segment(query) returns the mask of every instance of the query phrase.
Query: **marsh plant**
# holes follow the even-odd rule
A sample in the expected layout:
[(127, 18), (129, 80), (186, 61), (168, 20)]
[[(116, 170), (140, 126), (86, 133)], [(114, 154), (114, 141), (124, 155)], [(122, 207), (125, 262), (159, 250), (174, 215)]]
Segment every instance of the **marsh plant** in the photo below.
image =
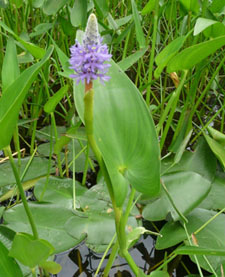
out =
[[(224, 276), (225, 262), (225, 207), (224, 203), (225, 191), (224, 78), (223, 74), (224, 64), (225, 27), (223, 23), (225, 4), (221, 1), (158, 0), (142, 1), (89, 1), (85, 0), (65, 1), (0, 1), (1, 11), (0, 30), (1, 58), (0, 137), (1, 158), (0, 163), (0, 213), (2, 220), (0, 227), (0, 276), (48, 276), (65, 272), (65, 268), (54, 260), (55, 255), (74, 248), (84, 241), (92, 251), (103, 254), (94, 276), (108, 276), (118, 256), (124, 258), (129, 267), (132, 276), (168, 277), (174, 272), (181, 276), (177, 266), (183, 267), (183, 276), (207, 276)], [(155, 264), (148, 263), (148, 268), (141, 268), (129, 252), (142, 236), (148, 236), (155, 238), (155, 251), (165, 249), (164, 259)], [(151, 224), (151, 229), (143, 226), (143, 219)], [(189, 263), (182, 258), (189, 255)]]

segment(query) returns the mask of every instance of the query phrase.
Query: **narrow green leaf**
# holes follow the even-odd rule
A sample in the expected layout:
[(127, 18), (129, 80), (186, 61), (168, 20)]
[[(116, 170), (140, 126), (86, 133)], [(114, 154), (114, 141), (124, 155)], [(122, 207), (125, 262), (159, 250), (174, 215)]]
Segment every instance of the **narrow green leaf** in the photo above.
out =
[(174, 40), (163, 49), (156, 57), (155, 61), (158, 67), (156, 69), (154, 73), (155, 78), (159, 78), (160, 75), (162, 71), (167, 65), (170, 60), (176, 55), (183, 45), (187, 37), (188, 36), (180, 36)]
[(208, 128), (207, 126), (207, 130), (208, 130), (210, 134), (213, 138), (214, 139), (223, 146), (225, 147), (225, 134), (224, 134), (221, 132), (209, 126)]
[(197, 246), (184, 246), (177, 248), (174, 252), (179, 255), (204, 255), (221, 256), (225, 256), (225, 250), (221, 249), (217, 249), (201, 247)]
[(40, 59), (45, 55), (45, 50), (39, 47), (32, 43), (26, 41), (22, 39), (16, 34), (5, 24), (1, 21), (0, 22), (0, 26), (4, 29), (9, 33), (14, 36), (16, 40), (22, 44), (35, 58)]
[(148, 49), (148, 47), (146, 47), (144, 48), (139, 50), (127, 57), (123, 60), (118, 63), (119, 67), (124, 71), (126, 71), (128, 69), (134, 64), (145, 54)]
[(146, 45), (145, 37), (142, 29), (140, 19), (139, 12), (138, 12), (136, 4), (134, 0), (131, 0), (132, 8), (133, 18), (134, 18), (136, 34), (137, 40), (139, 44), (140, 49), (145, 47)]
[(157, 0), (149, 0), (148, 2), (143, 9), (141, 13), (143, 14), (141, 15), (145, 15), (150, 13), (154, 10), (155, 6), (155, 1)]
[(44, 107), (44, 111), (47, 113), (55, 112), (54, 111), (56, 106), (61, 100), (67, 92), (68, 90), (68, 85), (67, 85), (63, 87), (58, 91), (51, 97), (49, 98)]
[(225, 36), (221, 36), (221, 37), (216, 38), (197, 44), (186, 49), (182, 51), (172, 59), (170, 61), (168, 65), (167, 70), (169, 73), (180, 70), (186, 70), (191, 68), (204, 59), (213, 53), (220, 48), (225, 45)]
[(20, 74), (20, 73), (17, 56), (16, 46), (14, 40), (10, 37), (9, 37), (6, 48), (6, 51), (5, 56), (3, 61), (2, 70), (2, 92), (4, 93), (7, 87), (9, 87), (15, 80)]
[(8, 256), (8, 250), (0, 241), (0, 258), (1, 256), (0, 263), (0, 276), (9, 277), (23, 277), (22, 271), (21, 270), (18, 265), (14, 259)]
[(20, 109), (26, 95), (32, 83), (35, 79), (38, 73), (41, 68), (49, 58), (53, 50), (53, 47), (49, 47), (43, 59), (39, 62), (25, 70), (20, 75), (6, 90), (2, 96), (0, 100), (0, 127), (1, 131), (0, 142), (0, 149), (2, 149), (9, 144), (14, 131), (14, 129), (17, 123)]

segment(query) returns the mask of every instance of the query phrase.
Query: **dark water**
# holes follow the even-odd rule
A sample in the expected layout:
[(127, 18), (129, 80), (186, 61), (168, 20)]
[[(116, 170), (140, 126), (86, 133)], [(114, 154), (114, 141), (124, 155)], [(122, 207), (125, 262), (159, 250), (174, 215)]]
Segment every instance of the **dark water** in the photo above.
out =
[[(77, 277), (94, 276), (96, 270), (103, 254), (97, 254), (86, 247), (85, 242), (71, 251), (60, 254), (56, 256), (56, 262), (62, 264), (62, 270), (59, 274), (53, 276), (62, 277)], [(134, 259), (136, 263), (143, 271), (147, 273), (150, 267), (152, 267), (155, 262), (155, 253), (154, 246), (155, 242), (153, 238), (149, 236), (141, 238), (137, 244), (130, 250), (130, 253)], [(119, 276), (129, 277), (134, 275), (131, 271), (128, 265), (124, 259), (119, 256), (114, 262), (114, 264), (110, 272), (110, 277)], [(110, 255), (107, 255), (102, 265), (101, 271), (100, 271), (98, 276), (101, 276)]]

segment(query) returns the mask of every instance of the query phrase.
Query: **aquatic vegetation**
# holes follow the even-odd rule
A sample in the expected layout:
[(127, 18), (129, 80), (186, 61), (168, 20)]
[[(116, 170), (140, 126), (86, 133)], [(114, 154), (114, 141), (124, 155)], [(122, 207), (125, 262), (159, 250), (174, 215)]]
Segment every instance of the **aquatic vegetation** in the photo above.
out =
[[(0, 276), (73, 276), (84, 271), (91, 276), (108, 276), (115, 273), (118, 256), (127, 265), (126, 269), (118, 266), (118, 274), (125, 276), (140, 276), (167, 277), (174, 273), (178, 276), (209, 276), (223, 276), (225, 268), (225, 208), (224, 204), (225, 190), (225, 145), (224, 124), (225, 120), (224, 81), (224, 62), (225, 28), (222, 23), (224, 11), (224, 1), (189, 1), (183, 0), (157, 1), (103, 1), (70, 0), (60, 1), (0, 1), (1, 12), (0, 57), (1, 77), (0, 110), (0, 217)], [(76, 263), (77, 272), (72, 274), (58, 257), (69, 250), (70, 256), (75, 251), (79, 257)], [(133, 255), (134, 249), (141, 249), (140, 245), (144, 238), (150, 238), (156, 242), (141, 252), (145, 259), (145, 266)], [(93, 269), (78, 250), (83, 241), (93, 256)], [(163, 257), (153, 263), (152, 254), (164, 250)]]

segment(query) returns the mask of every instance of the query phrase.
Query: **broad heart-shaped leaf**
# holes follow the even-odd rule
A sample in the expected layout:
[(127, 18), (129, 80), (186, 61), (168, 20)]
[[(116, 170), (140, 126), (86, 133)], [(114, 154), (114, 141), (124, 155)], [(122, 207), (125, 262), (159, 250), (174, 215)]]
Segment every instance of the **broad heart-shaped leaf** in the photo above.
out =
[(11, 139), (16, 125), (18, 120), (19, 111), (26, 95), (32, 83), (35, 79), (38, 73), (41, 68), (49, 58), (53, 50), (53, 47), (49, 47), (43, 59), (39, 62), (33, 65), (27, 69), (23, 71), (17, 79), (7, 88), (5, 92), (2, 96), (0, 100), (0, 128), (1, 132), (0, 141), (0, 150), (8, 145), (9, 145)]
[[(160, 170), (159, 147), (154, 124), (150, 114), (140, 93), (131, 81), (112, 60), (110, 69), (108, 74), (112, 78), (104, 86), (98, 81), (94, 82), (94, 135), (98, 146), (101, 152), (110, 176), (113, 186), (116, 201), (118, 206), (122, 205), (127, 193), (129, 182), (138, 191), (150, 196), (154, 196), (158, 194), (160, 189), (160, 178), (159, 174)], [(74, 95), (79, 116), (83, 119), (83, 108), (84, 86), (81, 84), (78, 85), (74, 84)]]
[[(200, 232), (195, 235), (197, 240), (197, 242), (200, 247), (211, 248), (217, 250), (225, 250), (225, 215), (220, 213), (216, 218), (203, 228)], [(160, 232), (163, 236), (157, 238), (156, 247), (158, 249), (164, 249), (170, 247), (179, 243), (187, 239), (185, 231), (181, 224), (178, 222), (171, 222), (164, 225)], [(198, 208), (194, 210), (191, 214), (187, 216), (188, 221), (187, 226), (188, 233), (190, 234), (196, 231), (204, 224), (214, 216), (216, 215), (216, 212)], [(219, 270), (222, 263), (225, 262), (225, 256), (207, 256), (210, 263), (215, 270)], [(201, 266), (202, 267), (210, 272), (211, 272), (210, 268), (202, 256), (197, 256)]]
[(9, 277), (23, 277), (22, 271), (21, 270), (16, 262), (13, 258), (8, 256), (8, 250), (0, 241), (0, 258), (1, 256), (0, 263), (0, 276)]
[[(197, 206), (206, 197), (209, 192), (210, 188), (210, 182), (206, 179), (205, 179), (200, 175), (194, 172), (179, 172), (175, 173), (169, 174), (163, 176), (162, 179), (170, 194), (174, 202), (177, 207), (183, 214), (187, 214)], [(153, 221), (161, 220), (166, 219), (166, 217), (170, 212), (174, 221), (180, 220), (180, 217), (172, 206), (164, 190), (162, 190), (160, 197), (151, 203), (146, 206), (143, 211), (143, 217), (148, 220)]]
[(204, 59), (213, 53), (220, 48), (225, 45), (225, 36), (221, 36), (195, 45), (187, 48), (182, 51), (172, 59), (168, 62), (167, 70), (169, 73), (174, 72), (180, 70), (187, 70), (191, 68)]
[[(112, 212), (108, 213), (90, 212), (79, 213), (77, 212), (66, 222), (65, 227), (66, 231), (77, 240), (82, 240), (86, 237), (85, 244), (95, 252), (104, 252), (108, 246), (114, 235), (116, 231), (115, 228), (115, 220)], [(137, 227), (137, 223), (135, 217), (129, 217), (127, 226), (129, 226), (128, 230), (131, 230), (136, 227)]]
[(31, 235), (23, 233), (17, 233), (14, 238), (13, 242), (12, 247), (9, 252), (9, 256), (16, 258), (19, 261), (23, 264), (31, 268), (33, 268), (39, 264), (43, 261), (44, 261), (54, 252), (54, 248), (46, 241), (42, 239), (34, 239)]
[[(213, 36), (213, 33), (216, 31), (213, 29), (219, 29), (218, 31), (219, 33), (222, 32), (220, 35), (224, 35), (225, 27), (223, 23), (221, 22), (206, 18), (198, 18), (195, 25), (194, 30), (194, 36), (197, 35), (203, 31), (207, 29), (208, 33), (207, 31), (206, 34), (209, 33), (209, 35)], [(210, 27), (211, 25), (211, 29)]]
[[(66, 221), (73, 215), (71, 210), (56, 205), (50, 204), (45, 204), (29, 203), (30, 208), (36, 224), (39, 235), (39, 237), (48, 241), (52, 244), (55, 249), (55, 253), (59, 253), (67, 250), (77, 245), (80, 241), (77, 240), (68, 235), (64, 228)], [(21, 232), (32, 233), (26, 214), (22, 205), (18, 205), (4, 212), (4, 222), (7, 223), (7, 226), (17, 232)]]

